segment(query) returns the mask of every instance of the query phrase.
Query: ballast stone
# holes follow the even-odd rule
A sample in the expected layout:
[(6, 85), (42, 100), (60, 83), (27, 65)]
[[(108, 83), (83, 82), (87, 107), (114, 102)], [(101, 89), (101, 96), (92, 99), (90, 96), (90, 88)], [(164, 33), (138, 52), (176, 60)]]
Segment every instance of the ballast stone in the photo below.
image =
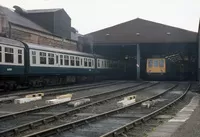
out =
[(68, 103), (69, 106), (76, 107), (87, 103), (91, 101), (90, 100), (89, 98), (84, 98), (86, 99), (82, 99), (74, 101)]
[(21, 104), (30, 102), (40, 100), (43, 98), (40, 96), (36, 97), (28, 98), (23, 98), (15, 99), (14, 102), (16, 104)]

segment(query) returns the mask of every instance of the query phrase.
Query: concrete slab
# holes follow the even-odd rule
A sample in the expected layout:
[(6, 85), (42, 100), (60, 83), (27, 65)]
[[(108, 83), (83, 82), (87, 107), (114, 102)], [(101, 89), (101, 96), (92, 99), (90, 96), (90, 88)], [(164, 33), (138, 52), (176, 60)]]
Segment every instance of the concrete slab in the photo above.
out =
[[(200, 98), (198, 95), (197, 97), (193, 97), (190, 103), (177, 113), (177, 115), (172, 119), (171, 119), (166, 123), (157, 127), (155, 131), (148, 134), (148, 137), (170, 137), (183, 123), (189, 119), (191, 115), (194, 110), (198, 105)], [(188, 107), (192, 105), (194, 107)]]
[(46, 100), (45, 102), (48, 104), (57, 104), (70, 101), (72, 99), (70, 98), (63, 98), (61, 99), (56, 99)]
[(0, 102), (6, 101), (9, 100), (13, 100), (19, 98), (19, 96), (9, 96), (11, 97), (0, 98)]
[(86, 98), (82, 99), (74, 101), (69, 102), (68, 105), (73, 107), (77, 107), (81, 105), (83, 105), (90, 102), (90, 99), (89, 98)]
[(36, 97), (28, 98), (23, 98), (15, 99), (14, 102), (16, 104), (21, 104), (30, 102), (40, 100), (43, 98), (40, 96)]

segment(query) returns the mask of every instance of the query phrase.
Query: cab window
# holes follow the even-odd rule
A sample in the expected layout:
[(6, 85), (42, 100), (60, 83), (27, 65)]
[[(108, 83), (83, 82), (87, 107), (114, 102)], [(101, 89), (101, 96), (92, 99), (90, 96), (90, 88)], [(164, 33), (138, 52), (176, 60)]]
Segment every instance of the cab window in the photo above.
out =
[(161, 67), (164, 67), (164, 60), (162, 58), (159, 63), (160, 68)]
[(153, 63), (153, 61), (152, 60), (148, 60), (148, 67), (152, 67)]
[(154, 60), (154, 67), (158, 67), (158, 60)]

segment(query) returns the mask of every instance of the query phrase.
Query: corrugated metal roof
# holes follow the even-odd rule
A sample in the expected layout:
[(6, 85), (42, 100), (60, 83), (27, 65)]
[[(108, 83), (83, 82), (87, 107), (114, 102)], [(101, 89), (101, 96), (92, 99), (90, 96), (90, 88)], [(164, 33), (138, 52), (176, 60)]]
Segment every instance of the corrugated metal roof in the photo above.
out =
[(42, 9), (30, 10), (26, 10), (28, 14), (29, 13), (40, 13), (51, 12), (55, 12), (63, 9), (61, 8), (58, 8), (54, 9)]
[(4, 14), (7, 17), (8, 21), (14, 24), (26, 27), (32, 29), (47, 33), (51, 34), (52, 33), (48, 31), (35, 23), (28, 19), (13, 11), (12, 10), (2, 6), (0, 6), (0, 14)]
[(86, 35), (92, 35), (94, 40), (94, 43), (99, 44), (117, 44), (124, 43), (122, 44), (137, 43), (178, 43), (193, 42), (197, 42), (197, 33), (195, 32), (190, 31), (170, 26), (146, 20), (138, 18), (133, 20), (120, 24), (104, 29), (88, 34)]

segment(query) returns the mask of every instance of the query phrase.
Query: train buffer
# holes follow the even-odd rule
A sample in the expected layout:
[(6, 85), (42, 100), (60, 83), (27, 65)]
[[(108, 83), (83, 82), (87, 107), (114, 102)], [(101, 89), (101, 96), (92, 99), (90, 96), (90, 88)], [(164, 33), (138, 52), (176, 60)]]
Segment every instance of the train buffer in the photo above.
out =
[(124, 99), (120, 101), (117, 102), (117, 105), (120, 107), (124, 107), (128, 105), (130, 105), (136, 102), (136, 95), (132, 95), (130, 96), (124, 97)]

